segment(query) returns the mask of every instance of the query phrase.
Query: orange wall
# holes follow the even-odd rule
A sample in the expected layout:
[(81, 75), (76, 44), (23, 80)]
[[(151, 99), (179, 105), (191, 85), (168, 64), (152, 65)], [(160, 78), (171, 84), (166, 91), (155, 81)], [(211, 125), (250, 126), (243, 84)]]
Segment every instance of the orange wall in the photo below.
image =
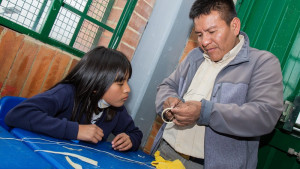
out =
[[(117, 49), (123, 52), (131, 60), (137, 47), (145, 28), (153, 9), (156, 0), (138, 0), (135, 8), (133, 12), (123, 36)], [(123, 0), (117, 0), (120, 1), (125, 1)]]
[(13, 96), (30, 97), (46, 90), (57, 82), (78, 62), (79, 58), (71, 55), (59, 49), (55, 48), (22, 34), (16, 32), (0, 25), (0, 97), (7, 96)]

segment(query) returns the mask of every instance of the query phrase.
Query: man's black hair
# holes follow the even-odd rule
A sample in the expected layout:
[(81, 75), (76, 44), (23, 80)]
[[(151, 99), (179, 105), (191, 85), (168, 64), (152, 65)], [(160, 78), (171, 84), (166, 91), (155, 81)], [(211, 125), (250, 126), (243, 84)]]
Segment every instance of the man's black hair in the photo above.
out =
[(189, 16), (193, 20), (201, 15), (207, 15), (211, 13), (211, 11), (218, 11), (222, 19), (229, 25), (234, 17), (237, 17), (237, 14), (235, 8), (234, 2), (231, 0), (196, 0), (193, 4), (190, 11)]

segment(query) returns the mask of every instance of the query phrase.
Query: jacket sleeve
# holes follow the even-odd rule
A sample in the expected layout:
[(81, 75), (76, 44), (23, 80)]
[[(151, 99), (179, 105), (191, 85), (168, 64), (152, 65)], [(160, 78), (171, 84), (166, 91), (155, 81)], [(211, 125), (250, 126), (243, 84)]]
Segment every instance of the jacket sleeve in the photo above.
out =
[(130, 138), (132, 142), (133, 147), (129, 150), (131, 151), (135, 151), (138, 150), (139, 146), (140, 146), (143, 135), (143, 134), (139, 128), (135, 126), (134, 122), (132, 118), (128, 113), (125, 107), (124, 107), (122, 111), (118, 112), (120, 115), (116, 124), (117, 124), (115, 128), (113, 129), (112, 134), (117, 135), (121, 133), (126, 133)]
[(241, 105), (232, 103), (216, 103), (202, 99), (201, 116), (197, 123), (199, 125), (207, 125), (217, 132), (242, 137), (255, 137), (270, 133), (274, 128), (283, 110), (283, 92), (282, 75), (279, 61), (276, 57), (268, 52), (264, 52), (263, 54), (259, 55), (258, 59), (254, 64), (253, 69), (248, 71), (252, 71), (245, 98), (245, 102)]
[(5, 118), (5, 123), (9, 126), (16, 127), (48, 135), (56, 138), (65, 139), (76, 139), (78, 131), (78, 123), (67, 120), (70, 119), (73, 106), (73, 98), (71, 89), (62, 88), (58, 89), (54, 88), (53, 89), (37, 95), (31, 98), (27, 99), (18, 105), (8, 112)]
[[(185, 88), (183, 83), (186, 83), (186, 78), (189, 68), (190, 64), (189, 63), (189, 56), (191, 55), (188, 55), (178, 66), (172, 74), (168, 77), (164, 79), (162, 83), (158, 86), (157, 91), (155, 103), (156, 107), (156, 113), (159, 115), (161, 115), (163, 107), (163, 104), (166, 99), (170, 97), (176, 97), (180, 99), (183, 95), (183, 89)], [(192, 52), (190, 54), (194, 52), (192, 50)]]

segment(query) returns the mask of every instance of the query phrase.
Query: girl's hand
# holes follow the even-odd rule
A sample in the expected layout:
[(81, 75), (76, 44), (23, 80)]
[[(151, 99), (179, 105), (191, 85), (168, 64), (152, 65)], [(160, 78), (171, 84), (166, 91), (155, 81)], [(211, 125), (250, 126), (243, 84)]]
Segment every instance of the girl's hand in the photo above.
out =
[(78, 140), (86, 141), (94, 143), (97, 143), (102, 140), (103, 135), (104, 137), (103, 130), (96, 125), (94, 124), (90, 124), (88, 125), (79, 125), (79, 129), (77, 137)]
[(129, 150), (132, 146), (132, 143), (130, 137), (125, 133), (120, 133), (122, 134), (118, 134), (113, 140), (112, 143), (112, 147), (114, 150), (123, 151)]

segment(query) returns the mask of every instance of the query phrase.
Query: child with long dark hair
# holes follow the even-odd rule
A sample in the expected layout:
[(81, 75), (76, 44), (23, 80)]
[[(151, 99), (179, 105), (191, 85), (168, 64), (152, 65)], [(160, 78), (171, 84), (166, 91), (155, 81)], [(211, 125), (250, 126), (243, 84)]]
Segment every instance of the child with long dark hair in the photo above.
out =
[(125, 107), (123, 106), (128, 97), (130, 90), (128, 83), (132, 73), (131, 64), (124, 54), (116, 50), (103, 47), (98, 47), (88, 52), (78, 63), (67, 76), (53, 87), (43, 93), (39, 94), (24, 101), (8, 112), (5, 118), (5, 122), (8, 126), (17, 127), (44, 134), (61, 139), (74, 139), (96, 143), (102, 140), (106, 140), (110, 133), (116, 136), (112, 142), (112, 147), (117, 151), (137, 150), (141, 142), (142, 136), (142, 132), (135, 126), (131, 117), (127, 112)]

